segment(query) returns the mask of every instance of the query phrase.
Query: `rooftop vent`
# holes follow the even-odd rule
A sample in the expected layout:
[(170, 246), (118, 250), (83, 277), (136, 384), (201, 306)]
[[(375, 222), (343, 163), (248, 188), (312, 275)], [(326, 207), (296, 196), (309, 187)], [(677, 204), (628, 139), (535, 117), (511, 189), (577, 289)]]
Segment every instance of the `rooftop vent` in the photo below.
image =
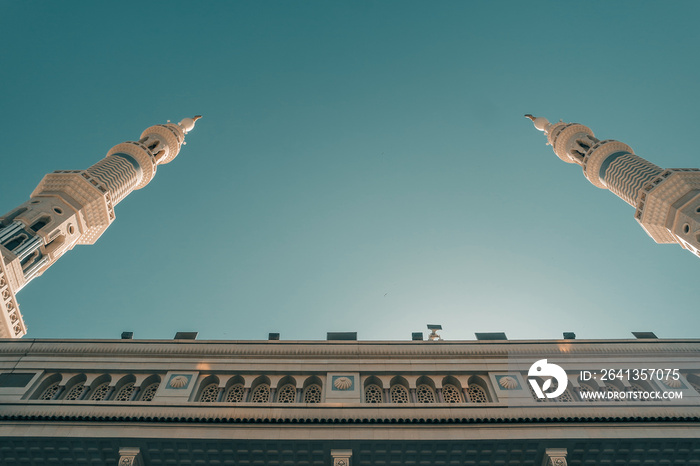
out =
[(476, 338), (481, 341), (490, 340), (509, 340), (504, 332), (488, 332), (486, 333), (475, 333)]
[(129, 340), (133, 339), (134, 332), (122, 332), (121, 337), (121, 339), (125, 340)]
[(423, 341), (424, 337), (424, 336), (423, 332), (413, 332), (412, 335), (412, 340), (415, 341)]
[(174, 338), (176, 340), (196, 340), (198, 333), (199, 332), (177, 332)]
[(632, 332), (633, 335), (638, 339), (658, 339), (654, 332)]
[(575, 333), (571, 332), (563, 332), (563, 337), (564, 339), (568, 339), (572, 340), (576, 338), (576, 337)]
[(337, 341), (344, 340), (357, 341), (357, 332), (327, 332), (327, 341)]
[(269, 333), (268, 340), (280, 340), (280, 333)]

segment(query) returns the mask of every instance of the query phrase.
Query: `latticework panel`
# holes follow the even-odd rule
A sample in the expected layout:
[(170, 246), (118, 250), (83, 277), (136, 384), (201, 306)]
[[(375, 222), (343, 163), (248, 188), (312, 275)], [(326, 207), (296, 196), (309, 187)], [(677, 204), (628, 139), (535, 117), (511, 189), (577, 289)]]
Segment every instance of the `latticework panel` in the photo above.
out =
[(296, 387), (291, 384), (287, 384), (279, 389), (277, 396), (277, 401), (281, 403), (294, 403), (296, 400)]
[(95, 388), (90, 397), (90, 400), (99, 401), (104, 400), (109, 390), (109, 382), (106, 382), (102, 384)]
[(243, 384), (235, 384), (230, 387), (226, 393), (225, 398), (224, 396), (224, 401), (229, 402), (235, 403), (243, 401), (244, 393), (245, 392)]
[[(591, 395), (597, 391), (588, 385), (581, 383), (579, 387), (579, 397), (582, 401), (586, 401), (591, 402), (595, 401)], [(582, 392), (585, 395), (581, 395)]]
[(574, 402), (575, 400), (574, 396), (573, 395), (568, 388), (560, 395), (560, 396), (556, 398), (557, 401), (562, 402)]
[(60, 386), (58, 381), (45, 389), (39, 398), (41, 400), (52, 400), (58, 391)]
[[(560, 395), (554, 398), (539, 398), (534, 391), (531, 386), (528, 386), (533, 398), (534, 399), (539, 402), (573, 402), (577, 400), (572, 393), (568, 388)], [(555, 392), (558, 388), (558, 383), (556, 379), (552, 379), (551, 386), (547, 391), (547, 393), (551, 393)]]
[[(617, 387), (615, 386), (610, 384), (606, 384), (604, 390), (604, 392), (611, 393), (620, 392), (621, 390)], [(623, 399), (619, 397), (615, 397), (612, 394), (613, 398), (611, 399), (617, 402), (623, 401)], [(606, 398), (606, 399), (610, 400), (607, 398)]]
[(547, 398), (539, 398), (532, 387), (528, 384), (528, 387), (532, 397), (535, 401), (539, 402), (543, 402), (547, 401)]
[(435, 394), (432, 388), (429, 385), (423, 384), (417, 387), (416, 392), (417, 401), (420, 403), (435, 403)]
[(460, 403), (463, 401), (461, 396), (460, 391), (455, 385), (449, 384), (445, 384), (442, 389), (442, 393), (443, 399), (446, 403)]
[(408, 391), (403, 385), (397, 384), (391, 387), (390, 392), (391, 403), (409, 403)]
[(372, 384), (365, 387), (365, 402), (370, 403), (383, 403), (382, 394), (382, 389), (377, 385)]
[(635, 399), (636, 398), (630, 398), (630, 400), (635, 401), (646, 401), (641, 394), (642, 393), (647, 391), (645, 388), (638, 384), (634, 383), (630, 383), (629, 391), (633, 393), (640, 393), (639, 397)]
[(322, 391), (320, 386), (316, 384), (312, 384), (307, 387), (304, 396), (304, 403), (320, 403), (321, 399)]
[(146, 402), (152, 401), (158, 388), (159, 388), (160, 383), (156, 382), (151, 384), (144, 389), (140, 398), (141, 401), (148, 401)]
[(270, 386), (267, 384), (259, 384), (255, 389), (252, 395), (251, 401), (259, 403), (265, 403), (269, 401), (270, 397)]
[(204, 388), (201, 393), (199, 401), (202, 402), (217, 402), (220, 389), (218, 383), (211, 383)]
[(469, 396), (470, 401), (474, 403), (486, 403), (489, 401), (485, 390), (480, 386), (476, 384), (470, 384), (467, 389), (467, 392)]
[(124, 385), (117, 393), (114, 398), (114, 400), (119, 401), (129, 401), (131, 398), (135, 389), (133, 381)]
[(78, 400), (83, 393), (85, 389), (85, 387), (83, 383), (80, 383), (76, 384), (69, 390), (64, 399), (67, 400)]

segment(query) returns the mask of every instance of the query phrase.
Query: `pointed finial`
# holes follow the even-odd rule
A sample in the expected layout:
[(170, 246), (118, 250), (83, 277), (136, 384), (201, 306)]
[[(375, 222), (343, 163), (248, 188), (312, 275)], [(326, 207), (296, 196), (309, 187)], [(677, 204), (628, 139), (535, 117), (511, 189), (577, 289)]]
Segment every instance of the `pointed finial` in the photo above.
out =
[(546, 131), (547, 129), (550, 125), (549, 121), (545, 118), (541, 117), (535, 117), (531, 114), (527, 114), (524, 116), (532, 121), (533, 121), (535, 128), (539, 130), (540, 131)]
[(185, 118), (180, 122), (178, 124), (184, 131), (186, 133), (190, 132), (194, 127), (195, 126), (195, 122), (202, 117), (201, 115), (197, 115), (192, 118)]

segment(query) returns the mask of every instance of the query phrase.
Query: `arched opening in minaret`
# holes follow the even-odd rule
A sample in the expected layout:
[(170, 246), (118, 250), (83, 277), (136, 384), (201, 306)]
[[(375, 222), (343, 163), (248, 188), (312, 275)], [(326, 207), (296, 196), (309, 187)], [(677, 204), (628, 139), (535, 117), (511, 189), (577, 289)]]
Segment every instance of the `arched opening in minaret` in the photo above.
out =
[(584, 157), (585, 154), (578, 150), (574, 149), (573, 148), (570, 152), (570, 156), (571, 154), (572, 156), (580, 161), (582, 161)]
[(584, 154), (590, 149), (590, 145), (588, 144), (583, 140), (577, 140), (576, 142), (581, 149)]
[(39, 250), (35, 250), (35, 251), (23, 259), (20, 264), (24, 272), (28, 267), (28, 266), (35, 262), (39, 257), (40, 256), (40, 252)]
[(11, 251), (15, 249), (25, 242), (28, 238), (28, 235), (24, 234), (25, 233), (20, 233), (12, 238), (3, 245), (7, 248), (7, 249)]
[(37, 232), (45, 226), (52, 220), (49, 216), (43, 216), (33, 223), (30, 227), (34, 232)]

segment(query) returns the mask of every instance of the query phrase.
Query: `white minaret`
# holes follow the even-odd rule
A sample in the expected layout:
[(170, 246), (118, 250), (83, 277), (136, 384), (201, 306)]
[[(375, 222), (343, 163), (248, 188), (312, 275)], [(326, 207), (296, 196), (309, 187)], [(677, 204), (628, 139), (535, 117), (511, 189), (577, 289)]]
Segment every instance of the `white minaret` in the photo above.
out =
[(187, 133), (193, 129), (199, 116), (184, 119), (178, 124), (155, 125), (145, 130), (138, 142), (126, 142), (113, 147), (104, 158), (86, 170), (59, 170), (45, 176), (26, 202), (0, 218), (0, 338), (19, 338), (27, 333), (15, 296), (27, 283), (44, 272), (63, 254), (78, 244), (93, 244), (115, 219), (114, 207), (130, 193), (147, 185), (155, 175), (157, 166), (171, 162), (178, 154)]
[(677, 243), (700, 258), (700, 168), (663, 169), (636, 155), (630, 147), (623, 143), (613, 140), (598, 140), (589, 128), (580, 124), (559, 122), (552, 125), (546, 118), (524, 115), (532, 120), (537, 129), (544, 132), (556, 155), (565, 162), (580, 165), (586, 178), (594, 185), (603, 189), (608, 189), (636, 209), (635, 218), (649, 235), (658, 243)]

